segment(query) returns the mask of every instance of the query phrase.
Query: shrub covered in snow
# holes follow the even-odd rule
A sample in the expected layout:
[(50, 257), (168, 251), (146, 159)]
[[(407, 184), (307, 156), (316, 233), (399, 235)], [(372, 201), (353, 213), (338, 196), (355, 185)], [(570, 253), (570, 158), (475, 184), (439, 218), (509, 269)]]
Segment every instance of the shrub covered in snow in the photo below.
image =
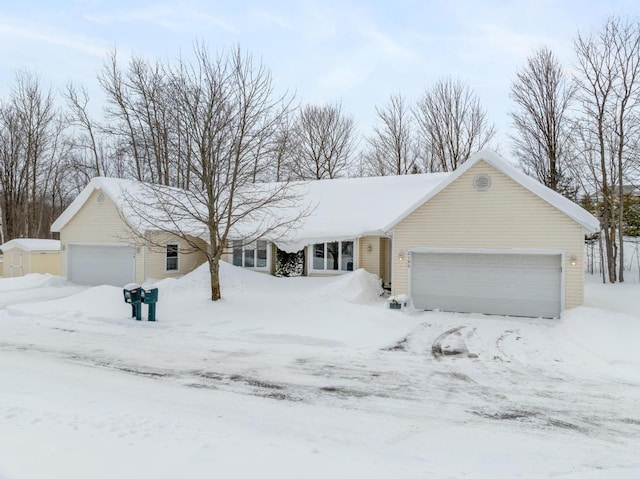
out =
[(288, 253), (279, 249), (277, 250), (277, 260), (275, 272), (275, 275), (279, 277), (296, 277), (304, 275), (304, 249), (294, 253)]

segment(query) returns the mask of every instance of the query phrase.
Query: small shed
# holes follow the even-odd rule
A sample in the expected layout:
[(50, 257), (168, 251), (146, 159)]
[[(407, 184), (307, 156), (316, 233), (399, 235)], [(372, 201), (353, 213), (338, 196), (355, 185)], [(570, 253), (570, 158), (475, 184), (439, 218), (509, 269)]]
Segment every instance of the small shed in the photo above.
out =
[(55, 275), (60, 275), (60, 241), (56, 240), (25, 238), (20, 238), (11, 240), (1, 245), (0, 249), (3, 253), (3, 264), (2, 275), (4, 278), (21, 276), (30, 273), (47, 273)]

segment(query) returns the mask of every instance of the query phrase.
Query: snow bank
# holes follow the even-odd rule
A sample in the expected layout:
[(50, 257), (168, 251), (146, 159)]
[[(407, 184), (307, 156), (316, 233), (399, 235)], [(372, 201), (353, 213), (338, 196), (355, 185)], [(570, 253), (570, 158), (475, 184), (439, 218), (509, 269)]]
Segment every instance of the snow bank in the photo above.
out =
[(587, 276), (588, 280), (585, 285), (585, 306), (628, 314), (636, 317), (640, 319), (640, 284), (636, 283), (628, 283), (604, 284), (598, 280), (594, 281), (592, 277)]
[(383, 291), (380, 280), (377, 276), (363, 269), (359, 269), (351, 273), (343, 275), (337, 278), (332, 278), (332, 281), (328, 284), (319, 288), (314, 292), (314, 296), (330, 298), (337, 298), (349, 302), (363, 304), (374, 303), (380, 300), (380, 296)]
[(11, 278), (0, 278), (0, 292), (14, 291), (26, 289), (62, 286), (68, 284), (66, 280), (59, 276), (48, 274), (31, 273), (23, 276)]
[[(266, 274), (257, 272), (234, 266), (224, 261), (220, 261), (220, 272), (221, 286), (223, 290), (223, 295), (230, 290), (243, 290), (249, 287), (255, 288), (257, 291), (279, 279)], [(178, 291), (182, 292), (191, 291), (208, 296), (210, 293), (210, 275), (208, 263), (204, 263), (191, 272), (177, 279), (167, 279), (161, 280), (153, 284), (153, 287), (157, 287), (161, 290), (170, 291)]]
[(562, 321), (566, 333), (579, 345), (596, 356), (610, 363), (632, 363), (640, 368), (640, 348), (638, 348), (638, 338), (640, 338), (640, 318), (628, 315), (587, 307), (578, 307), (563, 314)]
[(130, 305), (124, 303), (122, 289), (114, 286), (98, 286), (83, 291), (74, 295), (54, 300), (7, 306), (7, 310), (14, 313), (61, 319), (70, 319), (82, 317), (96, 317), (112, 319), (119, 319), (128, 318), (131, 312)]
[[(303, 297), (307, 299), (337, 300), (363, 304), (373, 303), (379, 300), (383, 290), (377, 276), (360, 269), (343, 275), (327, 277), (307, 277), (279, 278), (266, 274), (234, 266), (224, 262), (220, 262), (220, 275), (223, 298), (235, 297), (239, 294), (244, 294), (248, 293), (262, 297), (269, 296), (280, 299), (285, 296), (291, 299), (298, 297)], [(166, 279), (154, 283), (152, 287), (159, 287), (161, 296), (163, 291), (170, 294), (192, 292), (207, 297), (210, 291), (210, 281), (208, 264), (203, 264), (192, 272), (178, 279)]]

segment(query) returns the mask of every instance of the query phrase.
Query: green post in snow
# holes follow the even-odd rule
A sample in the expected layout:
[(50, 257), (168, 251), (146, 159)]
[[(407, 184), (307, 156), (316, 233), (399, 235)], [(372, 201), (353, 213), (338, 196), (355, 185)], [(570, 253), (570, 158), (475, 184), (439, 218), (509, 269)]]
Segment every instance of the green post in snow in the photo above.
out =
[(143, 302), (148, 305), (148, 321), (156, 321), (156, 304), (158, 300), (158, 288), (152, 288), (144, 291)]

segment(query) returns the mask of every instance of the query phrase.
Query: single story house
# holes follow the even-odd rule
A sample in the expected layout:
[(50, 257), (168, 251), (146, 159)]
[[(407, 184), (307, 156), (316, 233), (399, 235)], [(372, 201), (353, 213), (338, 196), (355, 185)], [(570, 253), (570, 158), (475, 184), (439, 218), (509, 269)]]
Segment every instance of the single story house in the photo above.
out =
[[(230, 243), (226, 260), (235, 265), (271, 274), (336, 275), (362, 268), (379, 276), (395, 295), (407, 295), (414, 307), (422, 309), (540, 317), (558, 317), (562, 311), (583, 304), (583, 235), (599, 230), (599, 221), (579, 206), (526, 175), (491, 151), (483, 150), (472, 157), (454, 172), (398, 176), (336, 179), (298, 183), (300, 208), (311, 205), (310, 212), (299, 220), (297, 227), (276, 236), (248, 240), (240, 234)], [(92, 181), (52, 227), (61, 236), (63, 273), (75, 281), (120, 284), (186, 272), (205, 260), (204, 255), (182, 256), (180, 241), (168, 234), (165, 247), (151, 246), (143, 240), (150, 232), (130, 233), (132, 222), (123, 208), (120, 193), (128, 180), (97, 178)], [(194, 227), (193, 236), (206, 242), (206, 236)]]
[(3, 262), (2, 277), (13, 277), (20, 276), (31, 273), (47, 273), (55, 275), (60, 275), (60, 242), (57, 240), (25, 238), (21, 238), (12, 240), (0, 245), (0, 249), (3, 253)]

